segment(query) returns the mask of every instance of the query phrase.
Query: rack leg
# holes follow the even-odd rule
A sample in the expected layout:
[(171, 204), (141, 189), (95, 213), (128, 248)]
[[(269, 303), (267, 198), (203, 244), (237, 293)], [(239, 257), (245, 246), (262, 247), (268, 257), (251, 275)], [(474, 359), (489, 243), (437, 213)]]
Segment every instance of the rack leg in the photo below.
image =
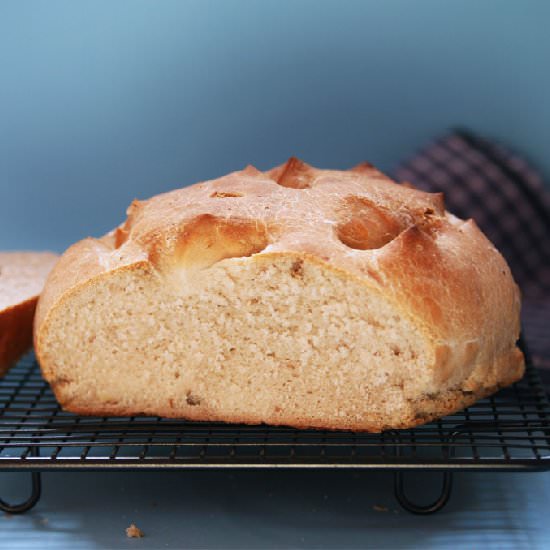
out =
[(411, 513), (421, 515), (426, 515), (434, 513), (442, 509), (448, 502), (451, 494), (452, 486), (452, 472), (443, 472), (443, 481), (440, 496), (430, 504), (426, 505), (417, 505), (409, 500), (405, 493), (404, 482), (405, 473), (399, 471), (394, 473), (394, 493), (397, 500), (402, 507)]
[(10, 504), (0, 499), (0, 509), (1, 511), (13, 514), (18, 514), (23, 513), (31, 509), (38, 501), (41, 495), (41, 477), (39, 472), (32, 472), (31, 475), (32, 488), (30, 497), (25, 501), (19, 504)]
[[(0, 511), (12, 514), (18, 514), (25, 513), (36, 505), (41, 496), (41, 476), (40, 472), (31, 472), (31, 494), (28, 499), (21, 503), (17, 504), (10, 504), (4, 501), (0, 497)], [(39, 447), (30, 448), (30, 454), (34, 456), (39, 456)]]

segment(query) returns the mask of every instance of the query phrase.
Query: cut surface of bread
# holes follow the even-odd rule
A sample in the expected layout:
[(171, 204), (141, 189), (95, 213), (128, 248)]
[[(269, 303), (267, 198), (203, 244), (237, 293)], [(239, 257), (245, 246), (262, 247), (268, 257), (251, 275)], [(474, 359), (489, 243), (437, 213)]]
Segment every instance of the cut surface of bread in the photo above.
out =
[(49, 272), (57, 259), (57, 255), (47, 252), (0, 252), (0, 376), (2, 376), (21, 355), (31, 347), (33, 321), (37, 300)]
[(318, 170), (293, 158), (284, 165), (265, 173), (251, 168), (131, 205), (126, 223), (100, 239), (86, 239), (69, 248), (51, 274), (39, 304), (35, 325), (35, 345), (43, 373), (65, 409), (82, 414), (123, 415), (144, 414), (178, 418), (371, 431), (411, 427), (457, 410), (521, 378), (525, 366), (516, 344), (519, 332), (519, 294), (505, 261), (472, 221), (464, 222), (445, 212), (442, 198), (396, 184), (367, 164), (348, 171)]

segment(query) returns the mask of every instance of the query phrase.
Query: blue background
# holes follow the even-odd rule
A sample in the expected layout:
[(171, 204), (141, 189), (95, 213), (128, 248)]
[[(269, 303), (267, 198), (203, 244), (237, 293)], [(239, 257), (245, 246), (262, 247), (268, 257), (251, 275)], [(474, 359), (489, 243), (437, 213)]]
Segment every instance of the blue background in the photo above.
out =
[(531, 159), (548, 178), (550, 171), (550, 1), (458, 1), (237, 1), (25, 2), (0, 0), (0, 248), (63, 248), (84, 236), (102, 234), (123, 220), (130, 200), (217, 176), (251, 163), (265, 169), (295, 154), (316, 165), (344, 168), (367, 158), (388, 172), (428, 140), (455, 125), (465, 125), (489, 137), (499, 138)]

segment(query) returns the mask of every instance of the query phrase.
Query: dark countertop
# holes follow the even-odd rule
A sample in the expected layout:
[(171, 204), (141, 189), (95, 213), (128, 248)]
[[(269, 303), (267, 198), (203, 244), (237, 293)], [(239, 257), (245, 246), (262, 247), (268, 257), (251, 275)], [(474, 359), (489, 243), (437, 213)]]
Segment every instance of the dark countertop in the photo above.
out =
[[(394, 498), (391, 473), (315, 471), (228, 471), (92, 472), (43, 474), (43, 498), (31, 512), (20, 516), (0, 516), (0, 548), (13, 550), (32, 547), (64, 549), (123, 548), (397, 548), (408, 547), (433, 548), (546, 548), (550, 535), (548, 508), (550, 504), (550, 476), (546, 473), (457, 473), (451, 500), (445, 509), (436, 515), (425, 517), (414, 516), (400, 509)], [(440, 475), (433, 473), (412, 475), (407, 484), (411, 494), (426, 501), (435, 496)], [(1, 496), (7, 500), (20, 500), (28, 486), (28, 474), (0, 473)], [(127, 539), (124, 529), (133, 522), (146, 533), (144, 539)]]

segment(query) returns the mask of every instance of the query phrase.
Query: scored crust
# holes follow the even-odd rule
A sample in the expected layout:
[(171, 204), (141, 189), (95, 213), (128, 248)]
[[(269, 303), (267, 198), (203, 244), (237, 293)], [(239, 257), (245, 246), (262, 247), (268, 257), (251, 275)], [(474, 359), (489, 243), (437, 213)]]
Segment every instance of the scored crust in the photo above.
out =
[[(52, 384), (59, 400), (71, 411), (90, 414), (151, 414), (207, 420), (280, 423), (298, 426), (378, 430), (390, 427), (408, 427), (454, 411), (522, 377), (524, 360), (516, 345), (519, 332), (519, 293), (506, 262), (471, 220), (462, 221), (445, 211), (442, 194), (430, 194), (397, 184), (366, 163), (347, 171), (319, 170), (293, 158), (284, 165), (263, 173), (251, 167), (214, 180), (131, 203), (126, 222), (101, 239), (85, 239), (67, 250), (51, 275), (39, 302), (35, 323), (35, 347), (45, 376)], [(102, 288), (120, 274), (145, 269), (175, 296), (195, 296), (203, 291), (204, 278), (217, 277), (222, 268), (243, 285), (239, 269), (262, 271), (264, 265), (280, 265), (289, 265), (288, 278), (315, 272), (315, 277), (334, 277), (393, 307), (395, 322), (408, 323), (427, 348), (428, 364), (419, 366), (419, 380), (429, 371), (429, 382), (418, 386), (418, 395), (408, 395), (408, 412), (396, 417), (367, 411), (353, 416), (294, 412), (291, 416), (277, 411), (258, 415), (232, 411), (223, 405), (190, 407), (145, 406), (81, 399), (68, 389), (67, 368), (61, 377), (58, 364), (66, 364), (71, 350), (54, 345), (56, 319), (70, 311), (88, 288)], [(248, 286), (256, 284), (257, 274), (247, 272)], [(346, 409), (345, 403), (337, 402), (334, 409)], [(111, 369), (122, 368), (114, 360)]]

